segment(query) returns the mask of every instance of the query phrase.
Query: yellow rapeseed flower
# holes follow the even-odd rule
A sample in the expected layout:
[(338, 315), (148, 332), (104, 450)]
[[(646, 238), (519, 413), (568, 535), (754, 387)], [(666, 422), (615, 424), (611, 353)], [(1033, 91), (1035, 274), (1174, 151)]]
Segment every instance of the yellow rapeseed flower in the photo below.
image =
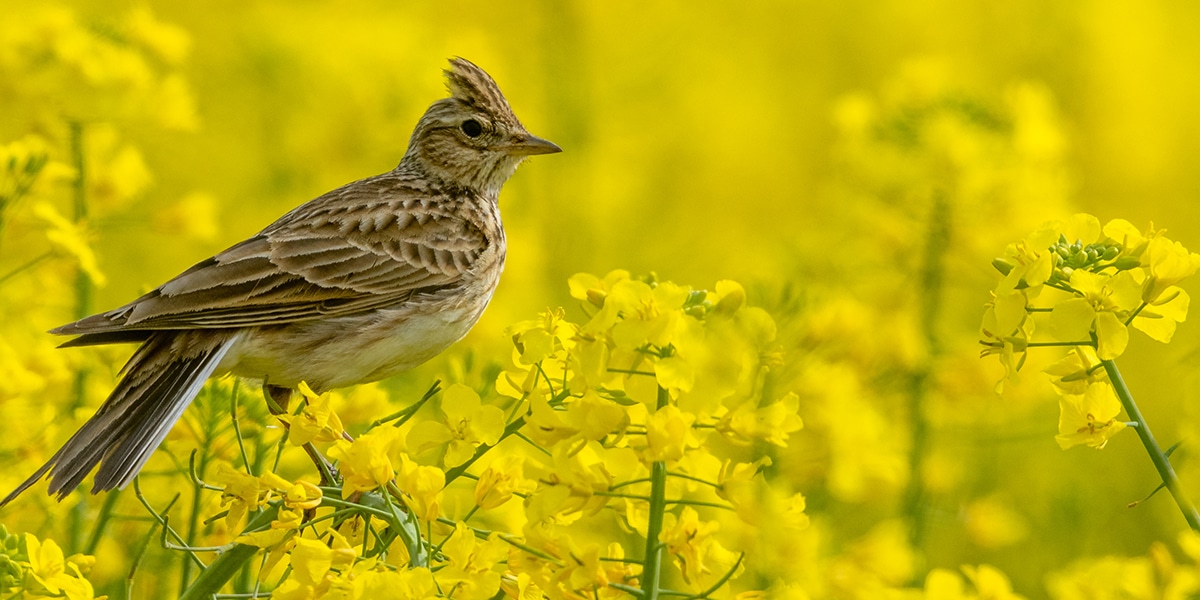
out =
[(67, 220), (50, 204), (42, 202), (35, 205), (33, 209), (35, 215), (47, 224), (45, 235), (53, 246), (75, 259), (78, 263), (81, 270), (97, 285), (104, 285), (106, 279), (103, 273), (99, 270), (96, 258), (86, 238), (86, 234), (80, 226)]
[(288, 579), (272, 592), (272, 597), (284, 600), (315, 600), (323, 597), (329, 586), (329, 581), (326, 577), (333, 565), (334, 551), (321, 541), (299, 538), (290, 552), (291, 570)]
[(500, 588), (501, 582), (500, 573), (495, 570), (496, 565), (507, 558), (509, 546), (495, 534), (482, 541), (478, 539), (468, 526), (460, 521), (442, 548), (448, 564), (436, 573), (436, 578), (442, 589), (453, 589), (455, 598), (466, 600), (485, 600), (494, 596)]
[(191, 43), (189, 34), (181, 28), (161, 21), (144, 5), (134, 8), (127, 18), (126, 24), (130, 38), (168, 65), (177, 66), (184, 62), (189, 52)]
[(440, 446), (445, 446), (444, 464), (448, 467), (460, 465), (474, 456), (477, 447), (484, 444), (491, 446), (498, 442), (506, 426), (504, 411), (493, 405), (483, 405), (479, 396), (473, 389), (461, 384), (453, 384), (444, 390), (440, 407), (441, 421), (426, 420), (417, 424), (408, 435), (407, 444), (411, 451), (418, 453)]
[(647, 464), (658, 461), (674, 462), (682, 458), (686, 447), (696, 445), (691, 428), (696, 416), (680, 411), (675, 405), (668, 405), (659, 409), (646, 419), (646, 446), (642, 454), (642, 459)]
[(31, 534), (25, 534), (25, 541), (29, 567), (26, 575), (36, 583), (31, 587), (27, 579), (25, 591), (37, 597), (45, 596), (64, 597), (70, 600), (102, 600), (106, 597), (96, 599), (93, 587), (89, 581), (83, 577), (79, 567), (80, 563), (89, 564), (88, 557), (79, 554), (65, 559), (61, 548), (51, 539), (41, 541)]
[(1121, 405), (1111, 385), (1106, 381), (1100, 381), (1089, 385), (1083, 395), (1068, 394), (1060, 396), (1060, 409), (1059, 432), (1055, 439), (1063, 450), (1079, 445), (1085, 445), (1099, 449), (1104, 447), (1110, 438), (1125, 428), (1126, 424), (1116, 418), (1121, 411)]
[(227, 514), (225, 518), (228, 528), (232, 531), (237, 531), (240, 527), (242, 520), (250, 510), (257, 510), (260, 502), (260, 479), (235, 469), (227, 463), (221, 461), (218, 465), (214, 482), (225, 486), (221, 497), (221, 506), (228, 506)]
[(432, 466), (420, 465), (410, 459), (407, 454), (401, 454), (400, 459), (400, 468), (396, 486), (410, 498), (409, 507), (417, 517), (427, 521), (432, 521), (440, 515), (441, 494), (445, 485), (445, 473), (439, 468)]
[[(719, 524), (712, 521), (702, 523), (697, 512), (689, 506), (684, 506), (679, 516), (670, 513), (666, 515), (660, 539), (671, 554), (685, 581), (694, 588), (702, 588), (706, 583), (723, 576), (737, 561), (737, 555), (723, 547), (712, 535), (719, 529)], [(738, 565), (735, 576), (744, 570), (744, 565)]]
[(344, 439), (337, 440), (328, 452), (329, 456), (339, 461), (339, 467), (344, 483), (342, 491), (343, 499), (357, 492), (371, 490), (388, 483), (395, 477), (396, 473), (390, 458), (390, 453), (398, 441), (400, 431), (393, 427), (378, 427), (351, 442)]
[(312, 391), (306, 382), (300, 382), (299, 389), (301, 396), (308, 402), (298, 415), (288, 415), (284, 417), (289, 423), (289, 441), (297, 446), (312, 442), (333, 442), (343, 438), (344, 428), (340, 419), (330, 405), (330, 394), (319, 395)]
[(1014, 593), (1007, 577), (998, 569), (989, 565), (982, 565), (974, 566), (966, 565), (961, 568), (974, 587), (979, 598), (990, 600), (1023, 600), (1023, 596)]
[(208, 193), (193, 191), (155, 213), (153, 221), (156, 230), (165, 234), (206, 242), (213, 241), (219, 232), (218, 203), (215, 197)]
[(787, 447), (788, 435), (803, 428), (803, 422), (798, 414), (799, 406), (799, 396), (793, 392), (786, 395), (782, 398), (765, 406), (758, 406), (752, 401), (743, 403), (726, 413), (717, 424), (715, 428), (734, 444), (747, 445), (759, 440), (781, 447)]
[(524, 478), (524, 458), (517, 455), (508, 454), (501, 457), (488, 466), (480, 476), (475, 487), (474, 498), (476, 505), (485, 510), (495, 508), (504, 504), (510, 500), (515, 493), (531, 491), (531, 483)]
[(1133, 326), (1155, 340), (1164, 343), (1170, 342), (1176, 330), (1178, 323), (1183, 322), (1186, 318), (1190, 303), (1190, 296), (1183, 289), (1173, 286), (1165, 289), (1158, 299), (1146, 306), (1133, 321)]
[(365, 571), (357, 576), (356, 587), (359, 595), (354, 597), (365, 599), (382, 598), (398, 598), (406, 600), (431, 600), (444, 597), (438, 592), (437, 584), (431, 571), (423, 567), (402, 569), (398, 571), (386, 569), (381, 567)]
[(1145, 302), (1154, 303), (1170, 287), (1191, 276), (1200, 268), (1200, 255), (1188, 251), (1181, 243), (1159, 236), (1150, 240), (1142, 259), (1148, 270), (1149, 274), (1142, 291), (1142, 298)]

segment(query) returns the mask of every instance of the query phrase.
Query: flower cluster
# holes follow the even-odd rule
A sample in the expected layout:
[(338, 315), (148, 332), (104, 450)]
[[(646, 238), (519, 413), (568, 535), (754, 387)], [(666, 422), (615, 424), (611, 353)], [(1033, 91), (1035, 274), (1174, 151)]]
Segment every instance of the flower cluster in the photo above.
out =
[(362, 594), (372, 585), (408, 586), (418, 598), (440, 592), (456, 598), (492, 598), (502, 589), (511, 594), (570, 598), (623, 597), (633, 590), (684, 588), (709, 594), (734, 582), (749, 558), (739, 536), (721, 535), (726, 527), (802, 530), (807, 524), (802, 495), (774, 501), (761, 471), (772, 463), (763, 451), (784, 447), (800, 426), (797, 395), (765, 396), (770, 370), (781, 363), (773, 321), (763, 310), (748, 306), (742, 286), (723, 280), (712, 293), (616, 271), (602, 278), (582, 274), (571, 279), (571, 290), (589, 313), (582, 323), (570, 322), (561, 308), (510, 328), (514, 349), (511, 364), (500, 372), (490, 401), (462, 383), (431, 391), (420, 402), (375, 424), (357, 437), (347, 434), (327, 398), (302, 387), (298, 401), (283, 417), (293, 446), (305, 446), (321, 472), (322, 485), (288, 481), (272, 473), (257, 477), (223, 466), (216, 478), (229, 530), (245, 529), (235, 542), (264, 548), (268, 557), (259, 577), (277, 582), (273, 595), (284, 598), (328, 598)]
[(10, 534), (4, 526), (0, 525), (0, 595), (6, 598), (16, 597), (37, 598), (66, 598), (70, 600), (105, 600), (106, 596), (97, 597), (90, 581), (86, 578), (95, 562), (95, 557), (79, 554), (65, 556), (61, 548), (52, 539), (40, 540), (32, 534), (21, 536)]
[(981, 331), (984, 355), (997, 355), (1006, 370), (1006, 381), (1014, 381), (1030, 346), (1069, 346), (1070, 354), (1047, 370), (1061, 396), (1059, 434), (1056, 439), (1064, 449), (1080, 444), (1100, 448), (1126, 425), (1118, 419), (1122, 406), (1103, 364), (1120, 356), (1128, 346), (1131, 327), (1162, 343), (1170, 342), (1178, 324), (1186, 318), (1190, 297), (1177, 284), (1200, 269), (1200, 257), (1152, 227), (1145, 232), (1118, 218), (1102, 226), (1094, 216), (1079, 213), (1066, 223), (1049, 223), (1019, 243), (1010, 244), (993, 264), (1003, 276), (986, 308)]
[(1068, 567), (1050, 574), (1047, 579), (1047, 587), (1052, 597), (1065, 599), (1088, 598), (1156, 598), (1179, 600), (1200, 596), (1200, 537), (1195, 531), (1186, 531), (1177, 536), (1177, 546), (1182, 552), (1184, 559), (1177, 559), (1163, 542), (1153, 542), (1144, 556), (1120, 556), (1114, 555), (1078, 560)]
[[(31, 122), (63, 118), (79, 122), (104, 122), (120, 119), (153, 117), (161, 126), (176, 129), (193, 128), (196, 124), (195, 109), (188, 86), (179, 71), (190, 50), (190, 36), (178, 27), (160, 21), (146, 8), (134, 9), (114, 27), (99, 29), (82, 20), (71, 10), (57, 6), (47, 6), (21, 20), (7, 20), (0, 32), (5, 48), (0, 54), (0, 77), (5, 95), (16, 100), (10, 107), (37, 112), (20, 117)], [(73, 94), (62, 94), (61, 90), (75, 90)]]

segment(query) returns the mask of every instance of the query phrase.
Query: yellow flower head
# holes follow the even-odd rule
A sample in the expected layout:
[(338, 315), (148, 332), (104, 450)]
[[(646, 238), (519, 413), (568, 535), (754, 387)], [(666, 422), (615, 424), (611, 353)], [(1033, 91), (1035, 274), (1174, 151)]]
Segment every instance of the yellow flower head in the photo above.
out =
[(65, 558), (61, 549), (51, 538), (41, 542), (31, 534), (25, 534), (25, 542), (28, 565), (27, 576), (33, 579), (32, 585), (26, 582), (26, 591), (39, 597), (44, 596), (64, 597), (70, 600), (102, 600), (106, 597), (96, 599), (93, 586), (84, 578), (79, 565), (89, 566), (94, 560), (91, 556), (79, 555)]
[(351, 442), (340, 438), (329, 450), (329, 456), (339, 461), (339, 468), (343, 478), (343, 498), (348, 497), (356, 492), (374, 489), (391, 481), (396, 474), (389, 455), (399, 439), (399, 429), (385, 426), (376, 428)]
[(400, 458), (400, 470), (397, 484), (401, 491), (411, 499), (410, 507), (418, 518), (428, 521), (436, 519), (440, 513), (441, 493), (445, 485), (445, 473), (437, 467), (420, 465), (410, 459), (407, 454), (402, 454)]
[(67, 220), (51, 205), (43, 202), (34, 206), (33, 210), (35, 214), (47, 224), (45, 235), (52, 245), (77, 261), (81, 270), (97, 285), (104, 285), (106, 277), (99, 269), (96, 258), (87, 239), (85, 230), (78, 225)]
[(330, 405), (330, 394), (318, 395), (312, 391), (306, 382), (301, 382), (298, 389), (307, 403), (298, 415), (285, 416), (289, 423), (289, 441), (297, 446), (312, 442), (332, 442), (343, 439), (344, 428), (340, 419)]
[[(722, 546), (712, 535), (720, 528), (718, 523), (701, 521), (697, 512), (689, 506), (685, 506), (678, 517), (673, 514), (667, 515), (659, 538), (673, 556), (675, 564), (680, 570), (685, 581), (694, 588), (700, 588), (707, 582), (725, 575), (737, 562), (737, 555)], [(744, 566), (739, 565), (734, 576), (744, 570)]]
[(483, 600), (493, 597), (500, 588), (501, 578), (496, 566), (508, 557), (508, 544), (504, 542), (494, 533), (485, 540), (479, 540), (471, 529), (463, 523), (459, 522), (450, 536), (443, 546), (443, 553), (449, 563), (437, 573), (437, 580), (441, 586), (455, 589), (454, 597), (461, 598)]
[(414, 452), (418, 453), (444, 445), (446, 449), (444, 460), (446, 466), (453, 467), (462, 464), (474, 456), (477, 447), (484, 444), (493, 445), (499, 441), (506, 425), (503, 411), (495, 405), (483, 405), (479, 396), (473, 389), (461, 384), (453, 384), (444, 390), (440, 407), (442, 422), (429, 420), (419, 423), (409, 434), (407, 439), (408, 447)]
[(1064, 395), (1060, 397), (1060, 410), (1059, 433), (1055, 439), (1064, 450), (1077, 445), (1085, 445), (1099, 449), (1104, 447), (1110, 438), (1125, 428), (1127, 424), (1116, 419), (1121, 411), (1121, 405), (1110, 383), (1106, 381), (1099, 381), (1089, 385), (1083, 395)]
[(508, 502), (516, 492), (529, 491), (530, 485), (523, 475), (524, 471), (524, 457), (509, 454), (502, 457), (488, 466), (480, 476), (476, 484), (474, 496), (476, 505), (485, 510), (495, 508)]
[(803, 428), (803, 423), (798, 414), (799, 398), (795, 393), (790, 393), (783, 398), (768, 405), (759, 407), (753, 402), (746, 402), (729, 411), (717, 424), (716, 429), (732, 442), (742, 445), (749, 445), (758, 439), (780, 447), (787, 447), (788, 435)]
[(696, 416), (681, 411), (675, 405), (668, 405), (659, 409), (646, 419), (646, 447), (641, 457), (646, 464), (658, 461), (674, 462), (682, 458), (686, 447), (697, 445), (691, 429)]
[(1200, 255), (1188, 251), (1183, 245), (1160, 236), (1150, 240), (1142, 259), (1147, 266), (1149, 274), (1142, 291), (1142, 299), (1149, 303), (1155, 302), (1168, 288), (1193, 275), (1200, 266)]
[(214, 481), (225, 486), (221, 498), (221, 505), (229, 507), (225, 522), (231, 531), (236, 531), (240, 526), (242, 518), (251, 510), (257, 510), (260, 502), (260, 479), (235, 469), (227, 463), (223, 462), (218, 464), (217, 472)]

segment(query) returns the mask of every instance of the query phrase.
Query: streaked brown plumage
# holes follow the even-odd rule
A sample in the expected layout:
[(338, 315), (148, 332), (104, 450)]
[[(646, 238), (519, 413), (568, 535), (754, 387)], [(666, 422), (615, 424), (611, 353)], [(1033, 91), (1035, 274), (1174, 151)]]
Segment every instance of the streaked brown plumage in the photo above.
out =
[(210, 376), (228, 373), (259, 379), (273, 387), (291, 388), (304, 380), (318, 391), (381, 379), (423, 363), (465, 335), (486, 308), (503, 269), (506, 244), (497, 202), (500, 188), (526, 156), (561, 151), (556, 145), (527, 133), (492, 79), (471, 62), (457, 57), (446, 74), (451, 97), (433, 103), (416, 126), (405, 155), (395, 170), (348, 184), (296, 208), (258, 234), (202, 262), (126, 306), (57, 328), (51, 333), (80, 336), (62, 346), (141, 342), (116, 388), (91, 419), (42, 468), (0, 502), (2, 506), (49, 473), (49, 492), (65, 498), (99, 463), (93, 493), (124, 486), (131, 481)]

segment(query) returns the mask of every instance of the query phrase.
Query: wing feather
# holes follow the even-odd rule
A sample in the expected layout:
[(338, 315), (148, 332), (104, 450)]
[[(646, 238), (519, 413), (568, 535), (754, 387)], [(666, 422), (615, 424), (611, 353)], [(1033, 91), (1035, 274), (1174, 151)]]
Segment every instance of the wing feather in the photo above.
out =
[(112, 332), (127, 331), (268, 326), (334, 315), (353, 314), (407, 302), (414, 295), (460, 286), (464, 274), (476, 266), (491, 240), (481, 224), (457, 202), (424, 202), (427, 190), (412, 188), (391, 173), (353, 183), (301, 206), (255, 236), (200, 263), (128, 305), (60, 327), (53, 333), (85, 336), (70, 343), (77, 345), (123, 339)]

